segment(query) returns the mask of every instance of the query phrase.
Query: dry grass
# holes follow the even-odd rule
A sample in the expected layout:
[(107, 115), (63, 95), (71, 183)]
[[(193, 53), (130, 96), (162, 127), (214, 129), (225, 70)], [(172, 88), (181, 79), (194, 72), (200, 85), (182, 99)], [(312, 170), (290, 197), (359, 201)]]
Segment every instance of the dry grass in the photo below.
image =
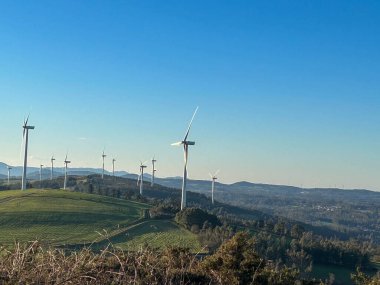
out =
[(198, 274), (194, 271), (198, 262), (194, 256), (186, 249), (170, 248), (160, 252), (147, 249), (142, 249), (136, 252), (125, 252), (114, 248), (110, 246), (97, 253), (88, 248), (78, 251), (66, 252), (61, 249), (51, 248), (45, 249), (37, 242), (32, 242), (26, 245), (16, 244), (12, 250), (0, 248), (0, 284), (117, 284), (193, 284), (208, 283), (205, 277)]

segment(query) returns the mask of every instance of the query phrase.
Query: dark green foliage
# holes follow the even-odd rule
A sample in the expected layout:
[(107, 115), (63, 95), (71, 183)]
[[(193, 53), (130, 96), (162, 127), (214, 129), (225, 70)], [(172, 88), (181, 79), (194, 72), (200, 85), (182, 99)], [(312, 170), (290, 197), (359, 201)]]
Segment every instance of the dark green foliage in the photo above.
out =
[(151, 218), (160, 219), (170, 219), (174, 218), (177, 212), (178, 212), (178, 208), (168, 205), (167, 206), (165, 205), (160, 204), (160, 205), (153, 207), (150, 210), (150, 214)]
[(216, 252), (216, 253), (206, 258), (201, 264), (201, 268), (215, 279), (221, 284), (291, 284), (295, 284), (299, 278), (299, 274), (297, 269), (291, 269), (287, 267), (277, 268), (263, 259), (255, 252), (254, 241), (247, 233), (241, 232), (237, 234), (230, 240), (222, 245)]
[(175, 217), (175, 221), (179, 224), (189, 229), (194, 225), (198, 226), (200, 228), (206, 228), (218, 226), (222, 225), (218, 218), (214, 215), (210, 214), (207, 212), (198, 208), (185, 208), (185, 209), (177, 213)]
[(371, 277), (367, 275), (359, 269), (359, 266), (356, 270), (356, 272), (351, 274), (351, 278), (354, 283), (358, 285), (380, 285), (380, 272), (377, 272), (379, 273), (372, 277)]

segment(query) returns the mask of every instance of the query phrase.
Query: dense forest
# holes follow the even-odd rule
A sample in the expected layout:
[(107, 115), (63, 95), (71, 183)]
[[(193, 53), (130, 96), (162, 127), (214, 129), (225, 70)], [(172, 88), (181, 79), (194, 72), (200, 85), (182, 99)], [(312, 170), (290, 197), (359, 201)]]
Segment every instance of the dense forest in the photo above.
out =
[[(380, 244), (380, 193), (366, 190), (345, 190), (333, 188), (329, 189), (306, 189), (297, 187), (277, 185), (258, 184), (246, 182), (241, 182), (229, 185), (217, 183), (215, 197), (218, 201), (241, 207), (248, 209), (258, 210), (270, 215), (280, 216), (314, 226), (313, 232), (319, 231), (322, 234), (328, 234), (328, 231), (339, 238), (344, 239), (357, 238), (361, 240), (365, 240)], [(210, 196), (210, 182), (206, 181), (193, 180), (188, 182), (188, 188), (192, 191)], [(179, 181), (174, 179), (162, 179), (162, 184), (173, 187), (178, 186)]]

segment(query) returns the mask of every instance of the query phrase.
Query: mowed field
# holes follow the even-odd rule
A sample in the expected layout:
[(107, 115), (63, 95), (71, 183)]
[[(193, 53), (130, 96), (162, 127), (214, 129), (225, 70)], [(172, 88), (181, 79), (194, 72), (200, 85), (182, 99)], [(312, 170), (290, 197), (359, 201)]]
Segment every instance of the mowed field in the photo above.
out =
[(146, 220), (142, 219), (144, 211), (151, 206), (146, 204), (103, 196), (60, 190), (40, 190), (32, 189), (24, 191), (17, 190), (11, 191), (0, 191), (0, 245), (13, 245), (15, 241), (24, 242), (36, 240), (58, 246), (65, 245), (80, 245), (92, 243), (97, 247), (105, 247), (110, 242), (115, 246), (125, 249), (135, 250), (145, 245), (155, 248), (162, 248), (168, 246), (176, 246), (189, 247), (194, 253), (202, 250), (195, 234), (177, 226), (173, 221), (165, 220)]

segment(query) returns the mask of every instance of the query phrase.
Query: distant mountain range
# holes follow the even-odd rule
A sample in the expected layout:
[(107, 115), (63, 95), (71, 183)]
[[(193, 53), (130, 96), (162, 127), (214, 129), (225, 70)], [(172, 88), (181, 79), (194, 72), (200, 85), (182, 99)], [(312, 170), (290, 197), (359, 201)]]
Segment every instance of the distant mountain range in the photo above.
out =
[[(343, 190), (338, 188), (321, 188), (307, 189), (298, 187), (283, 185), (261, 184), (244, 181), (233, 183), (234, 184), (225, 184), (216, 182), (215, 186), (218, 192), (251, 193), (268, 193), (282, 195), (290, 194), (297, 195), (312, 194)], [(211, 187), (211, 181), (205, 180), (192, 180), (188, 179), (187, 184), (187, 190), (202, 193), (209, 194)], [(172, 177), (160, 178), (156, 177), (156, 183), (167, 187), (180, 189), (182, 186), (182, 177)], [(102, 168), (68, 168), (68, 175), (81, 176), (85, 176), (95, 174), (102, 174)], [(28, 179), (39, 179), (40, 169), (35, 167), (28, 167)], [(129, 173), (125, 171), (115, 171), (115, 176), (132, 179), (137, 179), (138, 174)], [(7, 169), (8, 165), (4, 163), (0, 162), (0, 179), (6, 179), (8, 171)], [(11, 175), (13, 177), (21, 177), (22, 173), (22, 166), (12, 166)], [(64, 173), (64, 167), (54, 167), (54, 176), (62, 176)], [(42, 178), (46, 179), (50, 178), (50, 168), (47, 167), (42, 170)], [(151, 175), (145, 172), (143, 180), (148, 181), (151, 179)], [(350, 190), (350, 196), (352, 195), (352, 191), (362, 191), (375, 192), (369, 190), (359, 189), (354, 190)], [(113, 172), (105, 171), (105, 175), (111, 175)]]
[[(70, 175), (83, 176), (94, 174), (102, 174), (102, 168), (68, 168), (68, 172)], [(28, 167), (27, 175), (29, 179), (39, 179), (40, 169), (36, 167)], [(23, 168), (22, 166), (12, 166), (11, 175), (13, 177), (21, 177)], [(4, 163), (0, 162), (0, 179), (7, 177), (8, 173), (8, 165)], [(125, 171), (115, 171), (115, 176), (124, 176), (129, 178), (130, 175), (132, 179), (138, 176), (134, 174), (130, 174)], [(42, 171), (42, 178), (45, 179), (50, 177), (51, 173), (50, 167), (45, 167)], [(59, 176), (64, 175), (64, 167), (54, 167), (54, 175)], [(113, 173), (105, 170), (105, 174), (110, 175)]]

